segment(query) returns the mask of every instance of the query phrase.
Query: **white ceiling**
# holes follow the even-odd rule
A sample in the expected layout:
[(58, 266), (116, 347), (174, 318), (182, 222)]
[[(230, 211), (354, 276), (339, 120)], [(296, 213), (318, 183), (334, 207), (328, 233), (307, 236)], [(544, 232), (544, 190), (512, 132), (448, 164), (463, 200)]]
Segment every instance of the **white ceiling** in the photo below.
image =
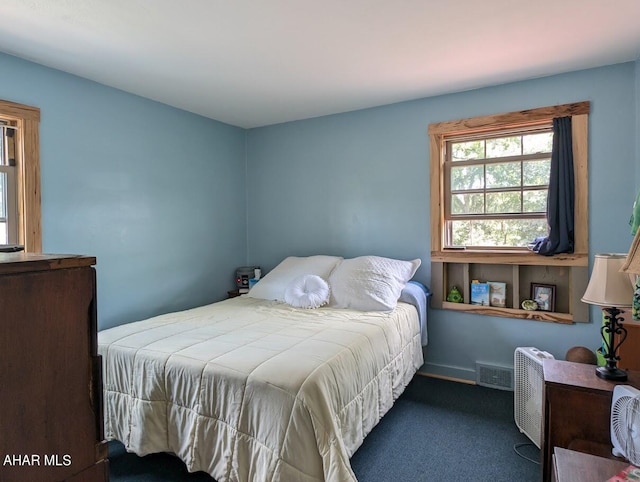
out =
[(640, 0), (179, 0), (0, 0), (0, 50), (26, 59), (237, 126), (248, 128), (358, 109), (638, 59), (640, 55)]

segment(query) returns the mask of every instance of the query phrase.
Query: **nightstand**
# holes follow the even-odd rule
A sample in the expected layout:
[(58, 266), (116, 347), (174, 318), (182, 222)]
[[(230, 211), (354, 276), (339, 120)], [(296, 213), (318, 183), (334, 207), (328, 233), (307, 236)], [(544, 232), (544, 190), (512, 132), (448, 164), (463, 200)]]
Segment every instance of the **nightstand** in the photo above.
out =
[(542, 477), (544, 482), (551, 481), (553, 451), (555, 447), (565, 448), (609, 458), (614, 458), (611, 454), (612, 445), (610, 435), (610, 412), (613, 388), (620, 383), (640, 387), (640, 372), (628, 370), (628, 380), (624, 382), (615, 382), (598, 378), (595, 373), (595, 366), (552, 359), (543, 359), (544, 384), (543, 407), (543, 428), (541, 449)]

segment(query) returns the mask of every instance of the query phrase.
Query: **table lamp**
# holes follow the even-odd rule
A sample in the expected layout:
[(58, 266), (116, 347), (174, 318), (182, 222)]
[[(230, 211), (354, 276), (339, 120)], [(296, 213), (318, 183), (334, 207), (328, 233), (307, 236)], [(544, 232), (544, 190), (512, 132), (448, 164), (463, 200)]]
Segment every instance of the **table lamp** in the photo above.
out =
[(622, 324), (623, 318), (617, 316), (624, 312), (621, 308), (628, 308), (632, 306), (633, 290), (628, 275), (620, 271), (627, 258), (627, 254), (619, 254), (608, 253), (604, 254), (596, 254), (593, 268), (587, 288), (582, 298), (583, 302), (599, 306), (605, 312), (604, 321), (601, 330), (602, 338), (606, 349), (603, 355), (606, 361), (605, 366), (596, 368), (596, 375), (601, 378), (609, 380), (623, 381), (627, 379), (627, 373), (617, 367), (617, 362), (620, 358), (617, 354), (618, 349), (627, 336), (627, 331)]

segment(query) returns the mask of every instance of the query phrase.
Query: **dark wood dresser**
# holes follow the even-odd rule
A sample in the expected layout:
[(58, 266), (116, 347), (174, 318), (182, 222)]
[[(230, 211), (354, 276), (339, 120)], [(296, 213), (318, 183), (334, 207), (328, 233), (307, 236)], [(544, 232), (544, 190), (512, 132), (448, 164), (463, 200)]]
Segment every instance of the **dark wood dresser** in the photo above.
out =
[(598, 378), (595, 373), (596, 366), (546, 358), (543, 362), (544, 383), (543, 410), (543, 434), (541, 447), (542, 469), (542, 481), (547, 482), (552, 480), (552, 457), (555, 448), (563, 448), (607, 458), (613, 458), (610, 430), (610, 414), (613, 390), (617, 384), (625, 384), (640, 388), (640, 372), (628, 371), (628, 380), (624, 382), (615, 382)]
[(108, 453), (103, 431), (101, 364), (97, 352), (95, 257), (14, 253), (0, 253), (0, 478), (2, 482), (35, 481), (100, 482), (108, 480)]

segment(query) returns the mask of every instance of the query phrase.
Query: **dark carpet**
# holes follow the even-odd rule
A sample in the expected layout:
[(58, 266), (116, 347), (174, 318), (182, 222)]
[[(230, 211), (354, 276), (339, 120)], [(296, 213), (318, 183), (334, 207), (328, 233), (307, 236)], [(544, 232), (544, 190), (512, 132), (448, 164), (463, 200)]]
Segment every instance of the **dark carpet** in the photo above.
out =
[[(540, 479), (539, 450), (516, 427), (513, 416), (513, 392), (498, 390), (420, 376), (416, 376), (389, 412), (368, 436), (351, 460), (353, 469), (359, 482), (389, 482), (393, 481), (420, 482), (462, 481), (469, 482), (534, 482)], [(180, 460), (168, 454), (158, 454), (141, 457), (126, 452), (119, 442), (110, 442), (110, 482), (162, 482), (166, 481), (213, 482), (212, 478), (203, 473), (189, 474)], [(518, 448), (519, 455), (513, 447), (525, 444)]]

